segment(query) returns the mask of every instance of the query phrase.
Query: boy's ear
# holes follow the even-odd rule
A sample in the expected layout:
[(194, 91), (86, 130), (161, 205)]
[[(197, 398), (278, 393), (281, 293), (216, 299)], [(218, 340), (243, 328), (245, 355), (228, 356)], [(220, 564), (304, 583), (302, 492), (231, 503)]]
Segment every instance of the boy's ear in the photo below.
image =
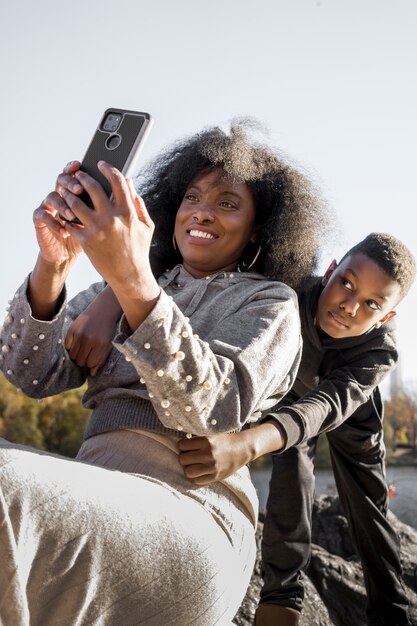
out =
[(382, 324), (391, 319), (397, 315), (396, 311), (391, 311), (388, 313), (376, 323), (374, 327), (377, 328), (381, 327), (382, 325)]
[(337, 267), (337, 262), (334, 258), (328, 267), (322, 279), (322, 286), (326, 286), (331, 276)]

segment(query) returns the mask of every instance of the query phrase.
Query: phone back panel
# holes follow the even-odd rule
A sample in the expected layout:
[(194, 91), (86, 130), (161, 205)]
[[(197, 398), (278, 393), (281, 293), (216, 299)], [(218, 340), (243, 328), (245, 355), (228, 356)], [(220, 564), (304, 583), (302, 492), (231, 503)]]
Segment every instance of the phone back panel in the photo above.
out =
[[(150, 114), (116, 109), (109, 109), (105, 113), (88, 148), (81, 164), (81, 169), (100, 182), (107, 194), (111, 196), (111, 189), (110, 185), (97, 168), (98, 161), (103, 160), (116, 167), (127, 177), (130, 173), (138, 155), (138, 148), (142, 142), (151, 122)], [(115, 132), (103, 129), (103, 124), (110, 111), (123, 115), (119, 126)]]

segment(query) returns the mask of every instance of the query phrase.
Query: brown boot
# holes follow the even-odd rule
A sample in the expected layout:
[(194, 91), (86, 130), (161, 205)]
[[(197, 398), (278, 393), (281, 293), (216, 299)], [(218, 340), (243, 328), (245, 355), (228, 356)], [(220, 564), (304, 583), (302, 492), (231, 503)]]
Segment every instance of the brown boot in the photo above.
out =
[(255, 619), (254, 626), (296, 626), (300, 623), (301, 613), (297, 610), (292, 608), (279, 605), (261, 603), (258, 607), (255, 614)]

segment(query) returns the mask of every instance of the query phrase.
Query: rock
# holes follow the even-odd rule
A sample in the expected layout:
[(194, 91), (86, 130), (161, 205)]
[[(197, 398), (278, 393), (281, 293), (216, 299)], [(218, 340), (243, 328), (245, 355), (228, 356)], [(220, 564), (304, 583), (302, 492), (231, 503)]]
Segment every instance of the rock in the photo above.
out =
[[(322, 495), (315, 499), (313, 514), (312, 551), (311, 560), (305, 575), (305, 603), (302, 615), (301, 626), (366, 626), (365, 611), (365, 592), (361, 565), (354, 551), (349, 535), (347, 521), (340, 509), (338, 497)], [(389, 512), (390, 521), (400, 537), (404, 579), (411, 605), (410, 614), (413, 625), (417, 626), (417, 530), (399, 521), (393, 513)], [(246, 595), (233, 623), (239, 626), (252, 626), (262, 583), (260, 575), (260, 547), (263, 525), (263, 516), (261, 512), (256, 536), (257, 540), (257, 559), (251, 581)]]

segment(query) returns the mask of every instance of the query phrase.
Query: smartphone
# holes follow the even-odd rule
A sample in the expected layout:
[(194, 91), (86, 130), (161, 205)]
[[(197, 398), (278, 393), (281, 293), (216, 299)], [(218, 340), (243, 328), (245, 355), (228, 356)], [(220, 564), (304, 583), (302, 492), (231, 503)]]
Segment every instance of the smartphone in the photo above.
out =
[[(98, 161), (103, 160), (114, 166), (122, 172), (125, 177), (129, 177), (135, 168), (139, 154), (153, 125), (153, 117), (148, 113), (112, 108), (105, 111), (82, 161), (80, 169), (96, 179), (101, 185), (109, 197), (111, 197), (111, 187), (108, 181), (100, 172), (97, 167)], [(80, 197), (92, 209), (91, 199), (85, 191)], [(76, 217), (72, 222), (81, 223)]]

